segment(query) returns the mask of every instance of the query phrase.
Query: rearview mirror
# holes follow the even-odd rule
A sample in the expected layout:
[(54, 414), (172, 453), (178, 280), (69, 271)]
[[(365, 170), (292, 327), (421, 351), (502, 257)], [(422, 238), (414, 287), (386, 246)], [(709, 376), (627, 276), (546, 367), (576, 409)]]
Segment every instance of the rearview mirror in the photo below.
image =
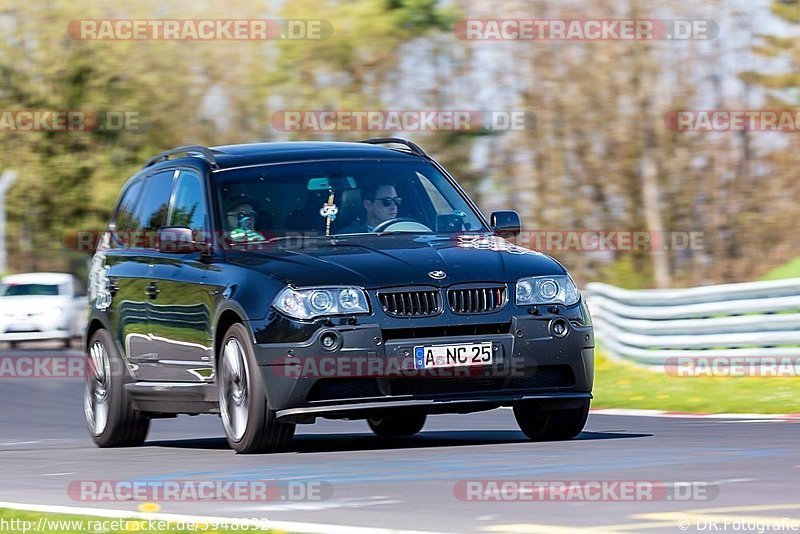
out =
[(194, 252), (204, 252), (207, 247), (202, 243), (194, 241), (194, 234), (193, 230), (187, 227), (164, 227), (158, 231), (156, 247), (159, 252), (178, 254), (186, 254)]
[(357, 188), (354, 178), (350, 177), (336, 176), (330, 177), (310, 178), (307, 184), (307, 189), (310, 191), (327, 191), (332, 190), (337, 191), (342, 190), (353, 189)]
[(520, 218), (517, 212), (512, 210), (493, 211), (490, 219), (491, 227), (496, 234), (504, 238), (515, 237), (521, 232), (521, 223)]

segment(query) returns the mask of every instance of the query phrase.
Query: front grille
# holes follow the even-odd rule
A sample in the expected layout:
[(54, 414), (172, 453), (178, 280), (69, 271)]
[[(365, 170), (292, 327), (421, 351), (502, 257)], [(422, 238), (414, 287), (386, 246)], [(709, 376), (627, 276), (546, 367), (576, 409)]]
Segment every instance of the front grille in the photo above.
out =
[(507, 291), (505, 286), (485, 286), (483, 287), (475, 287), (457, 288), (449, 289), (447, 293), (449, 306), (452, 312), (458, 314), (469, 314), (488, 313), (496, 311), (502, 308), (505, 304)]
[(423, 290), (402, 290), (379, 292), (378, 295), (379, 302), (384, 312), (391, 316), (400, 317), (427, 317), (439, 315), (443, 310), (440, 291), (436, 289), (425, 289)]
[(419, 327), (409, 328), (387, 329), (383, 329), (383, 337), (385, 341), (399, 340), (417, 338), (429, 338), (459, 336), (477, 336), (507, 334), (511, 332), (511, 322), (503, 323), (488, 323), (465, 325), (453, 325), (430, 327)]

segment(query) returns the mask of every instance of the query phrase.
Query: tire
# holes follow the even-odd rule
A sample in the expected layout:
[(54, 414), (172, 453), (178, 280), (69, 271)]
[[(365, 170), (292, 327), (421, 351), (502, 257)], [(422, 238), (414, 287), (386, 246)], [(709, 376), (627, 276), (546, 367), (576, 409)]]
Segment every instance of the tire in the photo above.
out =
[(376, 417), (367, 419), (368, 424), (372, 431), (378, 436), (383, 438), (398, 437), (407, 437), (417, 434), (423, 427), (426, 421), (426, 414), (408, 414), (410, 415)]
[(585, 426), (588, 416), (590, 404), (590, 400), (584, 400), (578, 408), (560, 409), (543, 409), (537, 402), (525, 402), (514, 405), (513, 411), (517, 422), (521, 430), (531, 441), (545, 441), (568, 440), (577, 437)]
[(84, 391), (84, 415), (88, 430), (95, 444), (101, 447), (140, 446), (145, 440), (149, 429), (150, 419), (139, 412), (133, 405), (127, 395), (125, 387), (126, 379), (125, 365), (110, 334), (102, 328), (94, 334), (89, 342), (86, 367), (86, 379)]
[(259, 372), (247, 331), (242, 324), (237, 323), (231, 326), (224, 336), (217, 362), (217, 377), (221, 416), (227, 440), (232, 449), (241, 454), (265, 452), (274, 452), (285, 450), (291, 442), (295, 429), (295, 424), (279, 422), (276, 418), (275, 411), (270, 408), (263, 379)]

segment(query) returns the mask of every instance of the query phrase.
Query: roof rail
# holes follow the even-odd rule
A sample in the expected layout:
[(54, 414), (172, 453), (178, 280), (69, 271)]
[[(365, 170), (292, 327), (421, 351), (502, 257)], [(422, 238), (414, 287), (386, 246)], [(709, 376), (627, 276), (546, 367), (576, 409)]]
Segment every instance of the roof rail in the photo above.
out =
[(387, 137), (383, 138), (371, 138), (359, 142), (364, 143), (379, 145), (386, 144), (400, 144), (406, 146), (414, 154), (424, 157), (429, 157), (423, 149), (416, 144), (408, 140), (401, 138)]
[(206, 160), (213, 169), (218, 169), (219, 167), (214, 155), (215, 151), (207, 147), (199, 145), (186, 145), (188, 146), (183, 146), (163, 152), (149, 159), (142, 168), (146, 168), (159, 162), (168, 160), (170, 156), (178, 154), (185, 154), (188, 156), (199, 156)]

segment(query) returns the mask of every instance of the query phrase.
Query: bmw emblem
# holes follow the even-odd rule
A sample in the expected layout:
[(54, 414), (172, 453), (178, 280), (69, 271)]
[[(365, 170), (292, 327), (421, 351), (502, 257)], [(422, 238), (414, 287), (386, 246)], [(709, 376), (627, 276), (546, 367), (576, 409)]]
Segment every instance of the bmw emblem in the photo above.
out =
[(436, 271), (432, 271), (428, 273), (429, 276), (434, 279), (439, 280), (443, 279), (446, 277), (446, 273), (443, 271), (438, 270)]

